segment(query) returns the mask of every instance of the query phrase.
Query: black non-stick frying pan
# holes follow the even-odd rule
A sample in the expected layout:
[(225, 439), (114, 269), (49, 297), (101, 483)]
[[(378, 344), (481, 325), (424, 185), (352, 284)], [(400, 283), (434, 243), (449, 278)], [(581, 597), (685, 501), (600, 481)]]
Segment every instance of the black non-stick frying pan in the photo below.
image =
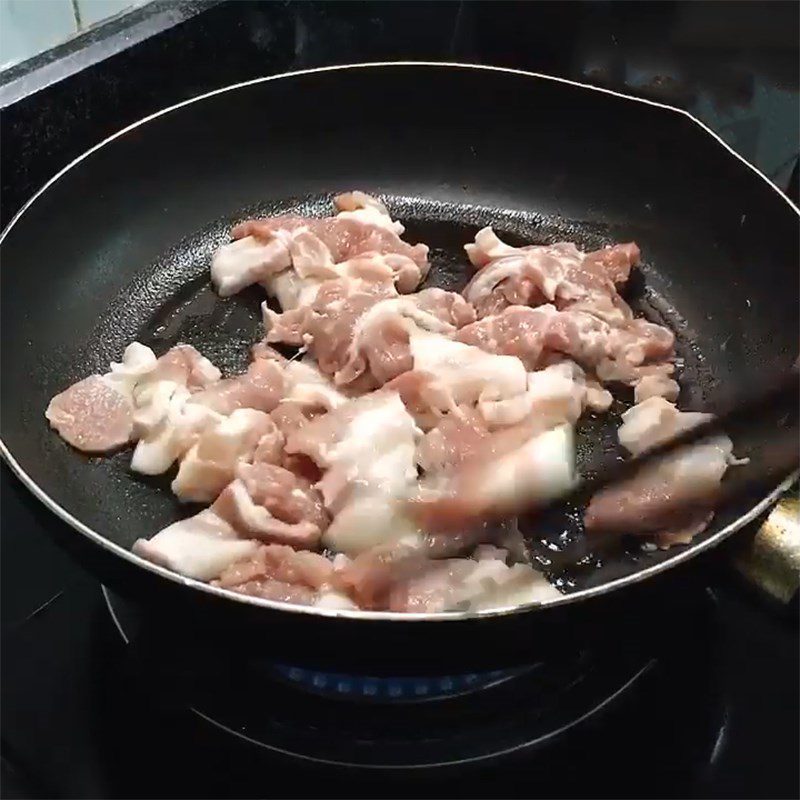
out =
[[(2, 238), (2, 450), (20, 479), (70, 530), (52, 520), (51, 530), (106, 584), (156, 609), (178, 631), (194, 626), (210, 644), (225, 631), (242, 649), (256, 644), (288, 654), (355, 661), (384, 658), (411, 668), (438, 659), (503, 661), (570, 634), (577, 638), (609, 630), (622, 619), (641, 627), (662, 616), (680, 619), (693, 571), (680, 568), (767, 509), (773, 497), (743, 498), (691, 544), (654, 555), (622, 550), (574, 577), (566, 596), (544, 606), (490, 614), (397, 615), (309, 609), (236, 595), (172, 574), (129, 553), (131, 544), (182, 515), (162, 482), (130, 474), (126, 452), (104, 459), (86, 458), (72, 450), (49, 429), (42, 414), (51, 396), (84, 375), (101, 371), (135, 338), (161, 352), (179, 340), (193, 344), (225, 370), (241, 369), (259, 332), (258, 291), (220, 300), (208, 285), (209, 258), (234, 222), (249, 216), (290, 212), (330, 214), (330, 194), (356, 188), (380, 195), (407, 227), (406, 238), (431, 245), (432, 284), (458, 288), (468, 277), (462, 248), (479, 227), (490, 223), (512, 240), (543, 242), (566, 239), (591, 249), (612, 241), (637, 240), (645, 262), (628, 298), (638, 311), (671, 327), (677, 334), (683, 407), (693, 408), (758, 383), (794, 362), (798, 339), (798, 211), (777, 189), (707, 129), (683, 112), (557, 79), (503, 69), (437, 64), (382, 64), (304, 71), (229, 87), (167, 109), (126, 129), (86, 153), (48, 183), (14, 219)], [(580, 431), (580, 456), (611, 448), (617, 423), (613, 418), (589, 423)]]

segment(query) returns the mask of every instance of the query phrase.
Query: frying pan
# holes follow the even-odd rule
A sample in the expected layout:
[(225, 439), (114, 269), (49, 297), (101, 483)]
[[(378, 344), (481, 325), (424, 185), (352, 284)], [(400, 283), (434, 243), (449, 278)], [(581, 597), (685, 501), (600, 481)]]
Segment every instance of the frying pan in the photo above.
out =
[[(209, 259), (234, 222), (255, 214), (330, 214), (330, 195), (353, 187), (380, 195), (407, 227), (406, 239), (431, 245), (431, 284), (458, 289), (468, 278), (462, 247), (486, 223), (513, 241), (574, 241), (588, 250), (613, 241), (637, 240), (645, 260), (627, 298), (638, 312), (673, 328), (677, 337), (683, 407), (699, 408), (789, 367), (796, 356), (798, 321), (798, 211), (771, 183), (686, 112), (551, 77), (505, 69), (452, 64), (395, 63), (324, 68), (260, 79), (209, 93), (147, 117), (94, 147), (53, 178), (17, 215), (2, 236), (2, 453), (19, 478), (56, 518), (48, 528), (105, 584), (150, 609), (168, 631), (210, 645), (226, 641), (240, 652), (252, 647), (298, 659), (392, 664), (395, 669), (419, 669), (437, 662), (502, 663), (588, 637), (680, 621), (692, 583), (706, 579), (696, 560), (767, 509), (775, 496), (741, 498), (690, 545), (651, 555), (624, 549), (568, 580), (564, 597), (544, 605), (490, 613), (398, 614), (318, 610), (236, 595), (171, 573), (132, 554), (129, 546), (184, 514), (165, 489), (169, 482), (131, 475), (126, 452), (98, 460), (75, 453), (49, 429), (42, 414), (51, 396), (82, 376), (101, 371), (135, 338), (162, 352), (179, 340), (193, 344), (225, 371), (242, 370), (248, 347), (259, 335), (257, 291), (222, 300), (208, 286)], [(613, 452), (617, 419), (586, 422), (579, 432), (579, 459), (590, 465), (595, 454)], [(577, 513), (541, 528), (535, 535), (581, 536)], [(738, 455), (749, 455), (759, 443), (737, 443)]]

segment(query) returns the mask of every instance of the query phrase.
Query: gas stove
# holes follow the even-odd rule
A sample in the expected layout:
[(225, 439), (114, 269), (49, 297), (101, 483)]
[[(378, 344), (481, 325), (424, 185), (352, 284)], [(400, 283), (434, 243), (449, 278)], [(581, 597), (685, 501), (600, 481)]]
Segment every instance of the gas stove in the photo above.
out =
[[(232, 654), (225, 667), (180, 669), (135, 646), (145, 622), (136, 608), (107, 592), (50, 543), (50, 519), (2, 465), (2, 797), (322, 797), (412, 796), (469, 797), (797, 797), (798, 793), (798, 646), (796, 620), (761, 608), (728, 586), (696, 590), (691, 615), (677, 634), (652, 634), (602, 650), (564, 653), (510, 670), (416, 676), (330, 673), (290, 661), (242, 662)], [(773, 4), (769, 15), (745, 2), (726, 5), (724, 26), (711, 3), (612, 3), (535, 4), (431, 3), (154, 3), (91, 33), (41, 62), (0, 77), (3, 136), (3, 224), (47, 178), (104, 136), (153, 111), (209, 89), (261, 75), (329, 63), (416, 58), (501, 64), (562, 75), (685, 106), (695, 112), (789, 192), (797, 190), (797, 5)]]

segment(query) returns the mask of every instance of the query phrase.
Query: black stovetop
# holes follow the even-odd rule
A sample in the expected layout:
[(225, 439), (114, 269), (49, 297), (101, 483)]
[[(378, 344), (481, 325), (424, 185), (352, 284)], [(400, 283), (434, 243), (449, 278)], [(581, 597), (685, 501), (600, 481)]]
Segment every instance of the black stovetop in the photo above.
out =
[[(228, 676), (196, 696), (164, 692), (158, 671), (147, 675), (123, 643), (97, 583), (53, 546), (46, 531), (50, 523), (3, 464), (2, 469), (2, 728), (4, 797), (109, 797), (382, 796), (798, 797), (798, 645), (796, 622), (777, 616), (724, 587), (697, 597), (697, 613), (680, 640), (627, 647), (623, 658), (601, 661), (586, 672), (591, 680), (552, 683), (563, 702), (543, 708), (542, 671), (532, 670), (493, 693), (428, 703), (424, 708), (361, 706), (351, 699), (316, 699), (305, 690), (265, 675), (245, 682)], [(244, 3), (157, 3), (49, 56), (45, 80), (39, 63), (0, 78), (0, 99), (14, 97), (2, 113), (2, 215), (4, 224), (47, 178), (104, 136), (149, 113), (202, 91), (260, 75), (331, 63), (400, 59), (456, 60), (513, 66), (586, 80), (690, 107), (782, 186), (787, 182), (797, 158), (797, 5), (732, 3)], [(327, 737), (346, 755), (348, 736), (372, 763), (436, 761), (514, 750), (503, 757), (445, 768), (391, 771), (325, 767), (263, 746), (319, 757)], [(201, 719), (191, 705), (259, 743), (249, 743)], [(116, 55), (73, 67), (87, 48)], [(579, 716), (587, 718), (558, 736), (547, 737)], [(167, 7), (175, 26), (153, 18)], [(58, 76), (59, 63), (70, 76), (34, 91)]]

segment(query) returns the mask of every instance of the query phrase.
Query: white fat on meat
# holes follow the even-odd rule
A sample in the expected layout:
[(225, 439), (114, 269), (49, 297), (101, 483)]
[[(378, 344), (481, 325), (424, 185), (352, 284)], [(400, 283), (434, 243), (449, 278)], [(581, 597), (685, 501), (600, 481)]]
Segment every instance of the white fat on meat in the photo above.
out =
[(346, 219), (352, 219), (386, 228), (399, 236), (403, 234), (405, 230), (404, 226), (398, 221), (393, 220), (384, 204), (376, 198), (363, 192), (357, 190), (350, 192), (344, 193), (334, 197), (334, 204), (338, 212), (337, 216)]
[(557, 598), (561, 595), (543, 575), (527, 565), (519, 564), (509, 566), (500, 558), (465, 559), (457, 558), (421, 563), (414, 575), (406, 578), (402, 576), (388, 590), (388, 609), (394, 611), (431, 613), (455, 610), (484, 611), (541, 602)]
[(301, 453), (310, 457), (325, 472), (318, 486), (334, 519), (323, 537), (323, 543), (331, 549), (353, 555), (385, 541), (409, 534), (416, 535), (416, 528), (404, 514), (403, 500), (408, 495), (416, 480), (415, 454), (417, 429), (398, 395), (392, 392), (379, 392), (353, 400), (310, 422), (288, 438), (286, 447), (287, 453)]
[(311, 307), (277, 315), (267, 308), (264, 309), (267, 339), (297, 345), (306, 344), (324, 373), (332, 375), (336, 385), (347, 386), (357, 383), (361, 391), (380, 386), (413, 367), (409, 343), (410, 335), (417, 330), (429, 331), (451, 336), (457, 328), (474, 320), (474, 311), (464, 299), (457, 294), (434, 288), (410, 295), (399, 296), (392, 286), (379, 283), (369, 285), (346, 280), (324, 281)]
[(165, 528), (149, 540), (139, 539), (133, 544), (133, 552), (146, 559), (188, 577), (204, 581), (215, 579), (229, 566), (254, 554), (260, 545), (256, 540), (241, 539), (233, 527), (209, 508), (189, 518), (176, 522)]
[(712, 414), (701, 412), (689, 412), (681, 411), (673, 404), (660, 397), (652, 397), (633, 406), (622, 414), (622, 424), (618, 431), (618, 437), (621, 445), (633, 455), (638, 455), (646, 450), (712, 418)]
[(291, 266), (291, 257), (288, 241), (289, 237), (278, 233), (267, 239), (260, 239), (253, 236), (246, 236), (221, 246), (212, 257), (211, 268), (211, 279), (218, 294), (223, 297), (230, 296)]
[(267, 413), (254, 409), (244, 408), (235, 410), (228, 416), (221, 417), (212, 425), (203, 430), (195, 442), (188, 450), (182, 460), (177, 474), (171, 485), (172, 490), (182, 502), (212, 502), (233, 478), (238, 464), (252, 459), (260, 441), (266, 436), (274, 435), (275, 423)]
[(502, 400), (525, 393), (528, 381), (526, 371), (520, 360), (514, 357), (493, 355), (476, 348), (437, 334), (417, 329), (410, 334), (410, 346), (414, 370), (433, 376), (433, 381), (447, 399), (449, 409), (453, 409), (458, 405)]
[[(270, 294), (286, 299), (290, 304), (281, 303), (284, 312), (297, 307), (292, 299), (324, 278), (335, 277), (338, 265), (368, 254), (392, 258), (399, 255), (404, 260), (396, 263), (398, 289), (411, 292), (424, 278), (428, 271), (427, 246), (420, 244), (411, 246), (398, 237), (404, 230), (400, 223), (392, 221), (382, 204), (362, 193), (354, 192), (338, 197), (336, 203), (341, 212), (337, 216), (319, 219), (288, 216), (259, 220), (249, 220), (234, 227), (230, 235), (234, 241), (219, 248), (212, 259), (211, 272), (212, 282), (222, 296), (231, 295), (254, 283), (262, 283)], [(292, 272), (300, 286), (291, 276), (276, 282), (276, 276)]]
[(485, 518), (512, 515), (528, 508), (536, 502), (545, 502), (569, 490), (575, 483), (575, 455), (573, 427), (567, 423), (543, 432), (534, 424), (517, 426), (493, 433), (482, 442), (474, 455), (452, 470), (430, 482), (424, 481), (412, 505), (413, 518), (427, 531), (445, 531), (462, 530), (467, 526)]
[(527, 387), (524, 393), (500, 400), (479, 400), (478, 407), (483, 418), (490, 428), (508, 427), (528, 420), (538, 422), (542, 430), (564, 423), (574, 424), (586, 407), (596, 407), (607, 402), (606, 407), (611, 403), (610, 395), (589, 394), (594, 390), (588, 389), (583, 372), (578, 366), (570, 362), (564, 362), (527, 374)]
[(348, 401), (348, 397), (333, 386), (331, 382), (319, 369), (314, 361), (308, 357), (301, 360), (291, 361), (287, 363), (285, 371), (290, 387), (286, 395), (280, 402), (285, 403), (293, 403), (302, 407), (323, 409), (329, 411), (342, 405)]
[[(234, 565), (263, 554), (262, 543), (292, 543), (296, 548), (315, 548), (327, 520), (319, 495), (305, 482), (285, 470), (272, 465), (242, 465), (238, 474), (212, 506), (190, 517), (171, 524), (148, 540), (140, 539), (133, 545), (133, 551), (142, 557), (189, 577), (210, 581), (217, 578)], [(284, 563), (290, 558), (295, 567), (305, 567), (305, 575), (312, 569), (325, 569), (322, 562), (305, 557), (293, 558), (294, 551), (290, 546), (277, 550), (269, 550), (268, 556), (279, 556)], [(315, 557), (329, 564), (321, 555)]]
[(155, 475), (166, 471), (191, 448), (205, 430), (219, 423), (222, 416), (203, 406), (187, 402), (191, 395), (185, 388), (163, 380), (154, 385), (152, 392), (143, 393), (142, 403), (134, 414), (134, 424), (137, 431), (138, 440), (131, 459), (131, 469), (142, 474)]
[(313, 550), (318, 546), (322, 532), (327, 527), (329, 520), (321, 495), (308, 481), (279, 465), (263, 463), (239, 463), (235, 470), (235, 479), (225, 487), (213, 505), (214, 511), (227, 520), (243, 536), (292, 546), (298, 549)]
[(127, 397), (132, 399), (134, 388), (141, 379), (147, 376), (155, 370), (158, 360), (150, 348), (138, 342), (133, 342), (125, 348), (121, 362), (111, 362), (109, 371), (104, 377), (107, 382)]

